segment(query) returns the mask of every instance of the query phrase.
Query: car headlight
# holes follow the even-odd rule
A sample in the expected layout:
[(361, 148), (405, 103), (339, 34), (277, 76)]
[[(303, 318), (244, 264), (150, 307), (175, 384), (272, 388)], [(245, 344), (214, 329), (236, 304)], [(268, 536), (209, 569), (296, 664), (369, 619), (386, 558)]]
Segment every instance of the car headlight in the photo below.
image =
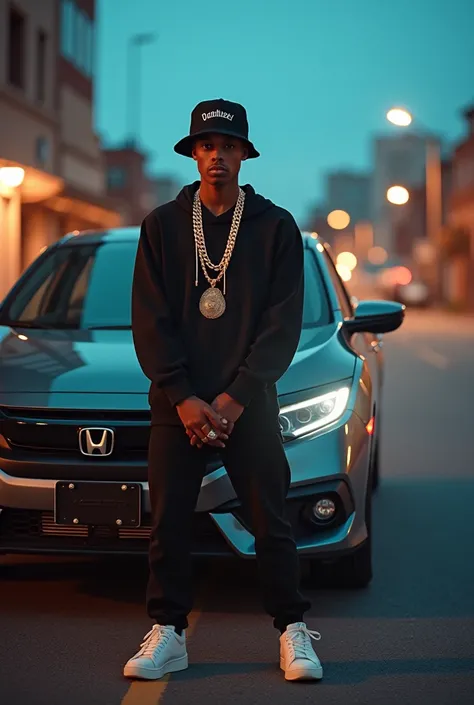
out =
[(344, 387), (337, 390), (315, 397), (281, 408), (279, 417), (280, 425), (283, 435), (287, 438), (295, 438), (314, 431), (330, 424), (334, 422), (341, 417), (346, 408), (349, 397), (350, 387)]

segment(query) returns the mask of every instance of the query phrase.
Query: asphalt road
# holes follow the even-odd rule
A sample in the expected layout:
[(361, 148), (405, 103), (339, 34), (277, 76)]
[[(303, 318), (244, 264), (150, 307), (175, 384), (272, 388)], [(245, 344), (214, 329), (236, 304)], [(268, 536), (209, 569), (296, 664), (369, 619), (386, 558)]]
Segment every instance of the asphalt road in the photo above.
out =
[(474, 319), (412, 313), (401, 330), (386, 339), (387, 375), (382, 453), (382, 483), (374, 504), (375, 578), (366, 591), (308, 590), (314, 604), (307, 623), (323, 634), (316, 646), (325, 670), (325, 680), (316, 684), (287, 684), (277, 667), (278, 641), (270, 621), (261, 611), (254, 567), (248, 563), (201, 565), (188, 647), (192, 664), (189, 670), (157, 683), (128, 683), (121, 675), (122, 665), (135, 651), (149, 625), (143, 605), (147, 565), (142, 561), (107, 560), (95, 561), (14, 557), (0, 558), (0, 705), (126, 705), (253, 704), (268, 702), (295, 705), (318, 702), (328, 705), (472, 705), (474, 701), (474, 430), (472, 420), (474, 389)]

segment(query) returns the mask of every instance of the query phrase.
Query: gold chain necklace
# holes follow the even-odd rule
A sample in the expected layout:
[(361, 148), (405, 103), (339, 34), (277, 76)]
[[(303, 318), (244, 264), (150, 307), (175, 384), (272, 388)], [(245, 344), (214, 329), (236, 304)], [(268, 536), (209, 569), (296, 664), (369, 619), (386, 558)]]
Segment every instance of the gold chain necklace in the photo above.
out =
[[(196, 278), (195, 285), (198, 286), (198, 259), (204, 275), (210, 286), (201, 296), (199, 306), (202, 315), (207, 318), (214, 319), (222, 316), (226, 308), (225, 295), (226, 291), (225, 276), (234, 248), (243, 212), (245, 200), (245, 192), (239, 187), (239, 193), (234, 212), (225, 251), (219, 264), (214, 264), (210, 259), (206, 248), (202, 217), (202, 206), (200, 196), (200, 188), (195, 192), (193, 203), (193, 226), (196, 254)], [(224, 293), (217, 288), (217, 284), (224, 278)], [(213, 279), (208, 273), (208, 269), (219, 273)]]

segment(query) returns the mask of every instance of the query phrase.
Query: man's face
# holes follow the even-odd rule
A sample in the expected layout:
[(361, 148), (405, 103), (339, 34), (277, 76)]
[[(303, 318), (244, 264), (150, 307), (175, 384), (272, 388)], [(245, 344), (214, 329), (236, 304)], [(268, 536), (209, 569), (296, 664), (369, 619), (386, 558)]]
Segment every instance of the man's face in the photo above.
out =
[(214, 186), (222, 186), (236, 180), (243, 160), (247, 159), (248, 151), (244, 142), (240, 139), (219, 134), (210, 134), (197, 140), (194, 145), (193, 156), (197, 163), (198, 169), (202, 180)]

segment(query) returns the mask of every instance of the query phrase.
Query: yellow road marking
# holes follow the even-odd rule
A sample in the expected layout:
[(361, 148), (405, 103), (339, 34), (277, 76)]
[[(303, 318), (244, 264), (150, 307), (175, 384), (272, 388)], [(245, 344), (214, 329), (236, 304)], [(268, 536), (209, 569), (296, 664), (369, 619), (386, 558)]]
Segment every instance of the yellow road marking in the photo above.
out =
[[(121, 705), (158, 705), (164, 694), (172, 674), (168, 674), (161, 679), (154, 681), (133, 681), (130, 686), (127, 692), (122, 700)], [(202, 613), (201, 609), (195, 609), (189, 616), (189, 625), (186, 634), (187, 639), (191, 636)]]

